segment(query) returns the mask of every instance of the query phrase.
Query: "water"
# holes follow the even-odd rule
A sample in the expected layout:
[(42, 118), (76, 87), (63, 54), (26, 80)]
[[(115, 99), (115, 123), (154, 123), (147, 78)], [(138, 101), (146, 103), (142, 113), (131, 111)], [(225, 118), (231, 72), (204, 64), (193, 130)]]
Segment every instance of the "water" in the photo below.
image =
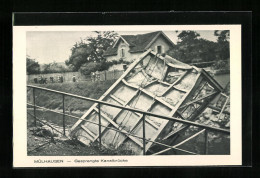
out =
[(215, 75), (214, 78), (220, 85), (224, 88), (230, 80), (230, 74), (218, 74), (220, 75)]
[[(36, 110), (36, 116), (38, 119), (52, 123), (58, 126), (59, 127), (63, 127), (63, 115), (55, 113), (50, 111), (46, 111)], [(65, 116), (65, 124), (66, 128), (71, 128), (78, 120), (77, 118)], [(34, 115), (33, 114), (33, 110), (27, 110), (28, 114), (29, 113), (27, 117), (29, 126), (33, 125), (34, 121), (34, 119), (30, 114)], [(69, 114), (78, 117), (82, 116), (78, 114), (73, 113), (75, 114)], [(65, 113), (68, 114), (70, 113)]]
[[(211, 155), (229, 155), (230, 153), (230, 139), (229, 135), (215, 132), (208, 132), (208, 154)], [(205, 134), (204, 132), (199, 135), (180, 146), (177, 148), (179, 148), (192, 152), (199, 154), (205, 154)], [(200, 131), (197, 128), (196, 130), (192, 129), (189, 129), (183, 133), (176, 141), (176, 143), (178, 143), (187, 138)], [(183, 154), (183, 153), (178, 151), (177, 154)]]

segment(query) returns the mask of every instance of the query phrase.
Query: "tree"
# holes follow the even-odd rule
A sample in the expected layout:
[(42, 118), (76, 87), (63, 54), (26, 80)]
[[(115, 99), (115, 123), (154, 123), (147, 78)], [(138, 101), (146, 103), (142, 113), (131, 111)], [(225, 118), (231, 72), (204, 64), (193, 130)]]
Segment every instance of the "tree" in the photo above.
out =
[(222, 43), (220, 42), (226, 42), (230, 40), (230, 31), (229, 30), (225, 30), (219, 31), (221, 30), (215, 30), (214, 33), (214, 35), (218, 37), (218, 42)]
[(45, 64), (42, 66), (42, 71), (40, 72), (45, 73), (55, 73), (68, 72), (72, 71), (70, 67), (65, 66), (60, 63), (52, 62), (53, 63)]
[(82, 40), (74, 45), (71, 50), (71, 54), (70, 58), (66, 61), (66, 65), (70, 65), (73, 66), (74, 70), (77, 71), (79, 70), (81, 66), (85, 65), (90, 62), (103, 62), (106, 60), (103, 56), (104, 51), (106, 51), (108, 47), (112, 46), (118, 35), (115, 32), (111, 31), (95, 31), (96, 35), (96, 36), (92, 37), (88, 37), (83, 40)]
[(177, 59), (187, 63), (195, 62), (210, 61), (215, 59), (215, 53), (216, 43), (200, 38), (200, 34), (194, 31), (181, 31), (178, 36), (178, 41), (176, 46), (172, 49), (168, 51), (168, 55), (169, 55)]
[(38, 62), (34, 59), (31, 59), (30, 56), (26, 56), (26, 62), (27, 74), (39, 74), (40, 72), (40, 66)]
[(84, 64), (80, 67), (79, 71), (83, 74), (86, 75), (90, 75), (92, 71), (93, 72), (107, 70), (109, 67), (110, 66), (105, 64), (107, 63), (103, 62), (98, 62), (100, 63), (94, 62), (89, 62)]
[(214, 35), (218, 37), (218, 44), (217, 51), (217, 55), (220, 60), (228, 60), (230, 57), (230, 49), (229, 45), (230, 35), (230, 31), (228, 30), (218, 31), (220, 30), (215, 30), (214, 33)]
[(181, 43), (187, 43), (196, 42), (194, 41), (198, 40), (198, 38), (200, 35), (200, 34), (194, 31), (182, 31), (178, 36), (179, 40), (181, 40)]

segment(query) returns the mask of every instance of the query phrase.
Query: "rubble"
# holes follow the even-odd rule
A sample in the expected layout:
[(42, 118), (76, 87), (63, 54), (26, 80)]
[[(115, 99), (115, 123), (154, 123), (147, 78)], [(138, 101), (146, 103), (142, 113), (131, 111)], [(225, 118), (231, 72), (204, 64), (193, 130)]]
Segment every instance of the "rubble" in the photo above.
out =
[[(127, 106), (139, 109), (161, 115), (174, 117), (194, 121), (206, 124), (215, 127), (220, 127), (218, 122), (221, 117), (214, 115), (212, 110), (208, 109), (202, 114), (203, 111), (212, 100), (222, 91), (222, 87), (208, 74), (203, 70), (183, 63), (166, 55), (165, 57), (157, 55), (153, 51), (149, 50), (140, 55), (142, 56), (132, 63), (125, 72), (105, 93), (100, 99), (107, 102), (122, 106)], [(125, 147), (132, 150), (136, 154), (142, 154), (143, 144), (141, 139), (128, 135), (127, 132), (142, 138), (143, 132), (142, 127), (142, 113), (137, 113), (102, 105), (101, 110), (101, 120), (102, 126), (121, 130), (119, 132), (106, 128), (102, 127), (101, 134), (101, 141), (103, 146), (114, 148)], [(153, 148), (154, 141), (160, 141), (168, 135), (173, 135), (187, 126), (180, 123), (149, 116), (147, 114), (145, 122), (145, 139), (153, 142), (146, 141), (146, 152)], [(87, 145), (98, 141), (99, 135), (98, 125), (99, 121), (98, 116), (98, 109), (94, 104), (71, 129), (71, 136), (75, 136), (78, 140)], [(172, 140), (165, 140), (165, 143), (170, 142)]]

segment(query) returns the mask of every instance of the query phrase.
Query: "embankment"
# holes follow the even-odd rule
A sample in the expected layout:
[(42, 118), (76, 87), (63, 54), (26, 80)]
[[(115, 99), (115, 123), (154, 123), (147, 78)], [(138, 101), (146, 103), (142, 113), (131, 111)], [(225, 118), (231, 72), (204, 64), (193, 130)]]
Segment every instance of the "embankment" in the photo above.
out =
[[(69, 93), (87, 97), (97, 99), (116, 81), (114, 80), (108, 80), (110, 81), (90, 82), (84, 82), (86, 81), (71, 83), (59, 83), (41, 84), (36, 85), (38, 86), (51, 89)], [(35, 93), (36, 101), (36, 105), (50, 109), (61, 110), (62, 108), (62, 96), (58, 94), (53, 93), (40, 90), (36, 90)], [(93, 103), (91, 102), (66, 96), (65, 99), (65, 107), (66, 111), (72, 112), (83, 112), (87, 110)], [(32, 103), (33, 103), (33, 100), (32, 89), (27, 88), (27, 102)]]

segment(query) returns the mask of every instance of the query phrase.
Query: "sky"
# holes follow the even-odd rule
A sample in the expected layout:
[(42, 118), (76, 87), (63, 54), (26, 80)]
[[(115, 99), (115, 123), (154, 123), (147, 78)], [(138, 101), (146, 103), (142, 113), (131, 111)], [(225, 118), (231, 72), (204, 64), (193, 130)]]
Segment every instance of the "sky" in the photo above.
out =
[[(37, 61), (41, 64), (55, 62), (64, 62), (68, 59), (71, 54), (71, 49), (75, 43), (89, 36), (93, 36), (95, 33), (93, 32), (85, 31), (29, 31), (26, 35), (26, 54)], [(204, 31), (197, 31), (200, 35), (200, 37), (211, 41), (217, 41), (217, 39), (214, 35), (214, 30), (206, 30)], [(177, 36), (180, 32), (176, 33), (175, 31), (162, 31), (176, 44), (177, 40), (178, 40)], [(143, 31), (123, 32), (119, 31), (121, 32), (116, 32), (120, 35), (134, 35), (138, 34), (149, 33), (149, 31)]]

